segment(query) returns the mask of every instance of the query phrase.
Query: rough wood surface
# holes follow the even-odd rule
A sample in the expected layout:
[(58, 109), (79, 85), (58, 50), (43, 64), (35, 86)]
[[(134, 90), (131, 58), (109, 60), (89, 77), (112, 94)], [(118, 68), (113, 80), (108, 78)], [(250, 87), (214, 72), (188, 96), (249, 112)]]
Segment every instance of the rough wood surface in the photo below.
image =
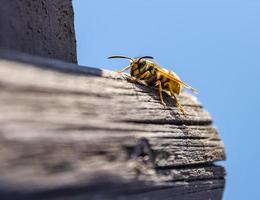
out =
[(82, 67), (62, 62), (33, 57), (22, 54), (14, 55), (10, 52), (0, 51), (0, 186), (0, 196), (9, 199), (178, 199), (215, 199), (221, 199), (224, 187), (225, 171), (223, 167), (214, 165), (214, 161), (225, 160), (224, 148), (215, 128), (211, 126), (212, 118), (195, 97), (184, 92), (179, 98), (189, 114), (186, 118), (178, 110), (170, 97), (165, 94), (167, 107), (162, 106), (154, 89), (141, 85), (128, 82), (125, 78), (115, 73), (93, 68)]
[(72, 0), (36, 0), (38, 1), (30, 0), (0, 0), (0, 47), (29, 53), (35, 55), (51, 58), (54, 58), (70, 62), (77, 62), (76, 51), (76, 45), (74, 27), (74, 20), (72, 4)]

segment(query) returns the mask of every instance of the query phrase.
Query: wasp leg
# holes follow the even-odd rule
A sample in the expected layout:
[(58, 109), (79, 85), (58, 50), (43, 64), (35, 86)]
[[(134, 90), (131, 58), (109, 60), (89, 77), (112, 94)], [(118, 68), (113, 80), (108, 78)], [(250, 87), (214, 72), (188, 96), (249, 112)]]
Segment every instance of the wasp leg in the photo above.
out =
[(160, 99), (161, 104), (165, 106), (166, 105), (163, 100), (162, 93), (162, 85), (160, 80), (157, 80), (155, 86), (158, 86), (159, 93)]
[(148, 71), (146, 71), (146, 72), (138, 76), (137, 76), (135, 80), (138, 81), (139, 81), (150, 76), (152, 74)]
[(146, 85), (147, 87), (147, 84), (146, 83), (141, 81), (141, 80), (150, 76), (151, 75), (149, 71), (146, 71), (146, 72), (142, 74), (135, 77), (132, 81), (136, 83), (138, 83), (142, 85)]
[(122, 69), (117, 71), (119, 73), (121, 73), (129, 69), (130, 67), (130, 65), (127, 66)]
[(170, 92), (172, 98), (173, 97), (176, 103), (176, 107), (186, 116), (187, 116), (187, 114), (182, 105), (180, 104), (178, 99), (173, 90), (172, 85), (168, 82), (163, 86), (167, 87), (167, 85)]
[(171, 89), (170, 90), (171, 96), (174, 97), (176, 104), (177, 108), (186, 116), (187, 116), (187, 114), (183, 107), (179, 102), (178, 98), (177, 97)]

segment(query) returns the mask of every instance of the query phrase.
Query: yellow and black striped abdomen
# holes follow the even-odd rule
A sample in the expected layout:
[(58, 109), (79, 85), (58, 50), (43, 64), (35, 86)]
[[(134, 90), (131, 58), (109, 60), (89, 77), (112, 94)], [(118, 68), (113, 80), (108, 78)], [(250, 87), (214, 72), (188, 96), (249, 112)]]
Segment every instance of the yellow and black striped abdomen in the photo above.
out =
[(171, 87), (173, 92), (177, 94), (180, 94), (181, 90), (181, 85), (178, 83), (171, 80), (167, 83), (169, 84), (165, 84), (168, 85), (168, 88)]

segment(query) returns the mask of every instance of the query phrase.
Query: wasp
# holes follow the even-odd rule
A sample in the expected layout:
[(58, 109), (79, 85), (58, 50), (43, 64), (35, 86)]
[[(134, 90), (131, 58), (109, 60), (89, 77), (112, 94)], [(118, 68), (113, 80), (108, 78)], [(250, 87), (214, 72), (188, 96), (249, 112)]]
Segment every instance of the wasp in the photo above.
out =
[(193, 93), (198, 91), (187, 84), (183, 82), (177, 74), (173, 72), (163, 68), (156, 62), (155, 62), (153, 57), (147, 56), (132, 58), (125, 56), (116, 55), (108, 57), (108, 59), (117, 58), (121, 58), (128, 59), (131, 64), (116, 72), (121, 73), (129, 69), (130, 69), (130, 75), (136, 79), (133, 79), (137, 82), (143, 81), (147, 85), (158, 89), (160, 99), (160, 103), (165, 106), (163, 99), (162, 92), (167, 92), (174, 99), (179, 110), (186, 116), (187, 114), (176, 96), (179, 95), (183, 87), (190, 89)]

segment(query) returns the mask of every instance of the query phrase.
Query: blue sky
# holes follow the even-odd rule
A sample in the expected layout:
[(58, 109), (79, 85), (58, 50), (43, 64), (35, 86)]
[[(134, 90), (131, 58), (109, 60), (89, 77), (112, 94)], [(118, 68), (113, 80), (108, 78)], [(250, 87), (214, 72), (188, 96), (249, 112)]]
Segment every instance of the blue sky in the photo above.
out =
[(260, 132), (256, 125), (260, 122), (259, 118), (260, 108), (260, 52), (260, 0), (253, 0), (217, 0), (208, 1), (204, 0), (184, 0), (180, 1), (172, 0), (111, 0), (107, 1), (74, 0), (75, 24), (77, 39), (78, 60), (81, 65), (97, 67), (115, 70), (128, 63), (124, 60), (106, 60), (107, 56), (117, 54), (130, 56), (153, 55), (159, 63), (166, 68), (174, 71), (181, 76), (183, 80), (199, 90), (198, 98), (212, 115), (214, 119), (214, 124), (217, 128), (225, 144), (228, 160), (223, 163), (226, 167), (228, 175), (224, 198), (225, 200), (260, 199), (260, 192), (258, 192), (258, 182), (260, 178)]

